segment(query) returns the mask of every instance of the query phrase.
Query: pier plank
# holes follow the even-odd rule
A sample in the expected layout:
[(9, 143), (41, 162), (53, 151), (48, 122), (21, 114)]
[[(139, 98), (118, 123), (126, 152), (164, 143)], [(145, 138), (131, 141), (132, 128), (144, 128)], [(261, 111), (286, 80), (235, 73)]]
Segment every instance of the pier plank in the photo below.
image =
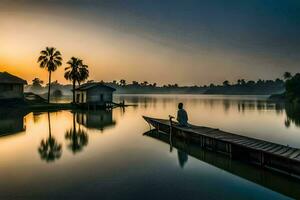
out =
[(267, 147), (266, 146), (263, 150), (267, 152), (270, 150), (274, 149), (275, 148), (279, 146), (276, 144), (272, 144), (271, 146)]
[(272, 154), (277, 151), (283, 148), (283, 146), (279, 145), (277, 147), (273, 149), (268, 151), (268, 153), (272, 153)]
[(266, 149), (271, 147), (272, 146), (274, 145), (271, 143), (267, 143), (267, 144), (259, 148), (264, 151)]
[(294, 158), (298, 156), (299, 154), (300, 156), (300, 149), (297, 149), (295, 152), (288, 156), (291, 158)]
[(296, 149), (292, 148), (290, 149), (286, 152), (281, 155), (281, 156), (288, 157), (290, 157), (288, 156), (292, 154), (296, 151), (298, 150)]
[(281, 155), (285, 153), (290, 150), (290, 147), (284, 147), (283, 149), (275, 153)]
[(284, 146), (280, 146), (280, 149), (277, 150), (271, 153), (275, 154), (279, 154), (278, 153), (286, 150), (286, 147)]
[(266, 143), (265, 141), (258, 141), (256, 142), (252, 145), (247, 146), (250, 148), (255, 148)]

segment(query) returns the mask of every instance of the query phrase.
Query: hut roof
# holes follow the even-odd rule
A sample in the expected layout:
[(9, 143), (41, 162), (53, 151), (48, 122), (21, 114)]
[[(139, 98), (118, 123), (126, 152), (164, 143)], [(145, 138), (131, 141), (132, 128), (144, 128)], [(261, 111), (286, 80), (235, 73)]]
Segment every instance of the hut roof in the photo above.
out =
[(7, 72), (0, 72), (0, 85), (1, 83), (8, 84), (27, 84), (27, 81), (22, 79)]
[(80, 86), (75, 89), (76, 90), (78, 91), (79, 90), (83, 91), (88, 90), (95, 87), (103, 87), (108, 89), (112, 91), (112, 92), (116, 90), (115, 88), (108, 86), (102, 83), (88, 83), (84, 84)]

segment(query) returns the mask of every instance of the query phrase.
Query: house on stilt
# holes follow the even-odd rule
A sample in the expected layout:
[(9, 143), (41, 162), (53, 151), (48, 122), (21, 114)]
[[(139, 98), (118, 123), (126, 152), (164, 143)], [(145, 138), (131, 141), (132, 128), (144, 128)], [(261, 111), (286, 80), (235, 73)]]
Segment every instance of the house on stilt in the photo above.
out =
[(7, 72), (0, 72), (0, 101), (20, 100), (23, 100), (24, 98), (24, 85), (28, 84), (26, 83), (28, 82), (24, 80)]
[(87, 83), (77, 87), (75, 90), (75, 101), (77, 105), (87, 108), (108, 108), (113, 106), (113, 93), (116, 89), (106, 85), (102, 83)]

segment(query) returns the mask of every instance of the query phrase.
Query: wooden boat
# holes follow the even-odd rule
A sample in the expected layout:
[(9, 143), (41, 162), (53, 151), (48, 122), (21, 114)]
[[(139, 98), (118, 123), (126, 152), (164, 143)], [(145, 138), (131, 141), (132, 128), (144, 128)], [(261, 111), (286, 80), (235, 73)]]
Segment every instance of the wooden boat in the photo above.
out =
[(164, 119), (159, 119), (143, 116), (143, 117), (148, 123), (159, 131), (169, 135), (171, 137), (182, 137), (188, 140), (191, 140), (198, 143), (202, 148), (221, 153), (230, 157), (230, 158), (242, 160), (266, 168), (300, 178), (300, 149), (295, 148), (262, 140), (239, 135), (223, 131), (218, 129), (201, 126), (189, 125), (189, 127), (182, 127), (177, 123), (172, 121), (172, 117), (170, 120)]

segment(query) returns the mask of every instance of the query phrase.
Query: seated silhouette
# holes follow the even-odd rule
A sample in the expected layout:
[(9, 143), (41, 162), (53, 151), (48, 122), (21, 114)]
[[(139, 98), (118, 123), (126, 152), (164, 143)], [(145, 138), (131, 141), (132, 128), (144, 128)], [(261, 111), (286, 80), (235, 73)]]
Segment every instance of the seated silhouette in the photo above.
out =
[(179, 103), (178, 106), (177, 116), (177, 120), (180, 126), (182, 126), (187, 127), (188, 125), (188, 117), (187, 113), (183, 108), (183, 103)]

